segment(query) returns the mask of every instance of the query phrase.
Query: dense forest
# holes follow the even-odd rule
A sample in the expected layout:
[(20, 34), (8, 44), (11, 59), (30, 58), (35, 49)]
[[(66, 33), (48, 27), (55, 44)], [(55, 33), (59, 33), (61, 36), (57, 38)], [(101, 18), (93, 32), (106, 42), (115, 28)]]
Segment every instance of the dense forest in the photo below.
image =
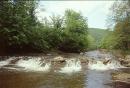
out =
[(129, 50), (130, 48), (130, 9), (129, 11), (130, 5), (130, 1), (119, 1), (114, 3), (110, 10), (110, 13), (109, 20), (108, 24), (114, 24), (114, 26), (112, 29), (104, 30), (100, 29), (88, 28), (88, 21), (86, 17), (83, 17), (81, 13), (73, 10), (69, 9), (66, 10), (64, 16), (54, 15), (50, 16), (51, 21), (46, 18), (41, 22), (37, 19), (35, 11), (38, 5), (38, 1), (33, 0), (33, 1), (5, 0), (7, 1), (1, 1), (0, 4), (0, 53), (9, 53), (30, 52), (42, 52), (53, 51), (74, 52), (80, 52), (99, 48), (112, 49), (116, 49)]

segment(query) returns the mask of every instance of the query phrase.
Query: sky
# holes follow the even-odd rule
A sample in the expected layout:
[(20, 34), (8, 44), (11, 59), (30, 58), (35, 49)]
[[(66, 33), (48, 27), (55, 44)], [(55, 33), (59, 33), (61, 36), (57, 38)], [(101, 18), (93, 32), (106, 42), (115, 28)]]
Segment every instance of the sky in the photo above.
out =
[(37, 15), (39, 20), (41, 21), (45, 18), (43, 17), (47, 17), (49, 20), (49, 16), (52, 16), (52, 14), (59, 15), (63, 16), (66, 9), (71, 9), (77, 12), (79, 12), (85, 17), (87, 17), (88, 21), (88, 27), (91, 28), (100, 28), (104, 29), (108, 28), (106, 26), (106, 20), (108, 16), (109, 10), (109, 9), (113, 3), (114, 1), (109, 0), (111, 1), (106, 0), (108, 1), (41, 1), (40, 0), (39, 5), (36, 11), (37, 12), (36, 15)]

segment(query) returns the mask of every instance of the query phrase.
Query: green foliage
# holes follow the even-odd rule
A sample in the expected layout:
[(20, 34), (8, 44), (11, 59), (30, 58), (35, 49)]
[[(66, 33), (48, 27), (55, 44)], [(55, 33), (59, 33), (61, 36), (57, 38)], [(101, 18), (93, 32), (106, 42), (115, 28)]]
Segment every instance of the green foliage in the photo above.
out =
[(63, 36), (64, 34), (63, 39), (59, 47), (59, 49), (64, 51), (71, 52), (79, 52), (87, 49), (88, 45), (87, 33), (88, 28), (86, 19), (79, 13), (76, 12), (72, 10), (66, 10), (65, 13), (65, 24), (64, 24), (65, 26), (63, 31), (63, 33), (64, 31)]
[(101, 45), (101, 47), (106, 48), (117, 49), (126, 50), (130, 49), (129, 45), (130, 47), (130, 10), (129, 12), (130, 5), (130, 1), (128, 0), (125, 1), (122, 1), (118, 2), (118, 1), (114, 3), (111, 9), (111, 17), (112, 23), (113, 21), (115, 25), (114, 28), (113, 33), (109, 34), (111, 35), (106, 36), (106, 39), (104, 39)]
[(118, 22), (115, 27), (114, 33), (117, 38), (117, 42), (118, 42), (117, 46), (119, 47), (116, 47), (124, 50), (126, 50), (130, 49), (129, 44), (130, 46), (130, 18), (126, 18), (123, 22)]
[(0, 30), (0, 37), (1, 37), (0, 41), (1, 45), (0, 47), (3, 47), (4, 45), (5, 50), (13, 52), (26, 52), (24, 51), (31, 52), (44, 52), (49, 51), (54, 49), (56, 50), (60, 50), (68, 52), (79, 52), (87, 49), (88, 45), (88, 41), (87, 34), (88, 36), (87, 29), (88, 31), (87, 23), (86, 19), (79, 13), (72, 10), (66, 10), (65, 15), (64, 17), (58, 16), (53, 15), (51, 18), (51, 21), (49, 21), (45, 18), (43, 23), (40, 23), (35, 16), (35, 9), (37, 4), (36, 1), (17, 1), (19, 0), (12, 1), (6, 0), (8, 1), (4, 1), (0, 2)]
[(46, 38), (45, 34), (46, 36), (45, 31), (47, 30), (40, 29), (34, 30), (36, 29), (32, 30), (31, 30), (29, 34), (28, 32), (28, 41), (29, 41), (28, 45), (29, 45), (31, 49), (42, 52), (45, 52), (50, 49), (51, 46), (49, 44), (47, 40), (45, 40)]
[(87, 36), (80, 35), (80, 36), (76, 34), (72, 33), (74, 34), (64, 34), (63, 40), (60, 45), (59, 48), (60, 50), (68, 52), (78, 52), (86, 50), (88, 45)]
[(101, 42), (104, 38), (104, 37), (110, 33), (110, 31), (105, 29), (93, 28), (89, 28), (88, 32), (89, 34), (88, 39), (90, 43), (89, 45), (89, 49), (95, 49), (100, 48), (100, 44)]
[(12, 1), (8, 0), (6, 1), (1, 1), (0, 4), (0, 27), (1, 31), (0, 29), (1, 41), (0, 39), (1, 43), (1, 44), (5, 44), (6, 46), (7, 47), (13, 49), (20, 49), (24, 47), (28, 42), (27, 34), (30, 29), (32, 29), (36, 24), (36, 20), (34, 12), (35, 5), (36, 5), (35, 1), (17, 1), (19, 0)]
[(117, 39), (112, 32), (111, 33), (107, 33), (109, 34), (105, 36), (102, 40), (99, 46), (100, 48), (109, 49), (113, 49), (117, 44), (116, 39), (117, 41)]
[(88, 49), (91, 50), (98, 48), (97, 47), (97, 45), (95, 41), (96, 41), (94, 37), (91, 36), (93, 35), (88, 35)]
[(63, 17), (59, 16), (52, 15), (54, 16), (50, 17), (52, 21), (53, 28), (56, 29), (60, 29), (62, 27), (63, 21), (64, 20)]
[(76, 12), (72, 10), (66, 10), (65, 13), (65, 25), (66, 29), (70, 32), (73, 32), (79, 34), (86, 34), (87, 32), (88, 27), (87, 24), (87, 19), (82, 16), (81, 14)]

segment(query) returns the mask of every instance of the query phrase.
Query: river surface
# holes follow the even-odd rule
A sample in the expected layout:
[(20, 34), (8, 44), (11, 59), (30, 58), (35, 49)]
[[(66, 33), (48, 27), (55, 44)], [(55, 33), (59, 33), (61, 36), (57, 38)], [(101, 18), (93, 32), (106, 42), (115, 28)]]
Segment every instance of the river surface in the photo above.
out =
[[(68, 60), (64, 63), (61, 64), (63, 65), (54, 65), (55, 63), (46, 62), (40, 58), (31, 58), (27, 60), (20, 57), (19, 58), (13, 57), (10, 58), (5, 60), (1, 60), (0, 63), (0, 88), (130, 88), (130, 85), (128, 85), (120, 84), (121, 86), (118, 86), (119, 84), (114, 82), (113, 81), (111, 73), (118, 71), (122, 72), (125, 71), (125, 68), (115, 61), (108, 62), (107, 64), (102, 64), (104, 63), (100, 60), (98, 59), (113, 58), (111, 55), (111, 54), (102, 53), (98, 51), (92, 51), (90, 52), (84, 54), (89, 57), (95, 60), (86, 64), (84, 64), (79, 61), (81, 60), (76, 60), (74, 59)], [(15, 62), (13, 62), (14, 58), (16, 59)], [(123, 70), (120, 69), (123, 68)]]

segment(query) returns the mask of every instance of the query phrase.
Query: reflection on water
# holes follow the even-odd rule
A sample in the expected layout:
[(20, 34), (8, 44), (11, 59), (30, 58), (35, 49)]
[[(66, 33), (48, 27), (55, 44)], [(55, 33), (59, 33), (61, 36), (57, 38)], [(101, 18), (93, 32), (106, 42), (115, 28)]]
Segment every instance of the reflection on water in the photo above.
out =
[(106, 84), (109, 83), (111, 79), (110, 73), (108, 72), (103, 72), (91, 70), (89, 70), (86, 72), (74, 73), (70, 75), (66, 74), (56, 73), (52, 72), (46, 73), (30, 72), (22, 72), (9, 70), (1, 69), (0, 74), (0, 88), (114, 88), (104, 84)]
[(106, 71), (108, 72), (99, 71), (89, 70), (87, 74), (86, 84), (87, 88), (113, 88), (107, 85), (104, 84), (108, 84), (111, 80), (111, 77), (110, 72)]
[(83, 74), (79, 73), (77, 74), (69, 75), (54, 73), (35, 73), (29, 72), (23, 73), (25, 72), (19, 72), (1, 71), (0, 74), (0, 88), (84, 88), (84, 78), (85, 78)]
[(74, 73), (70, 75), (66, 74), (57, 73), (53, 72), (46, 73), (30, 72), (24, 72), (11, 70), (3, 69), (1, 67), (0, 72), (0, 88), (129, 88), (128, 84), (116, 82), (113, 86), (107, 85), (110, 83), (111, 85), (111, 78), (110, 71), (103, 71), (87, 70), (87, 72)]

